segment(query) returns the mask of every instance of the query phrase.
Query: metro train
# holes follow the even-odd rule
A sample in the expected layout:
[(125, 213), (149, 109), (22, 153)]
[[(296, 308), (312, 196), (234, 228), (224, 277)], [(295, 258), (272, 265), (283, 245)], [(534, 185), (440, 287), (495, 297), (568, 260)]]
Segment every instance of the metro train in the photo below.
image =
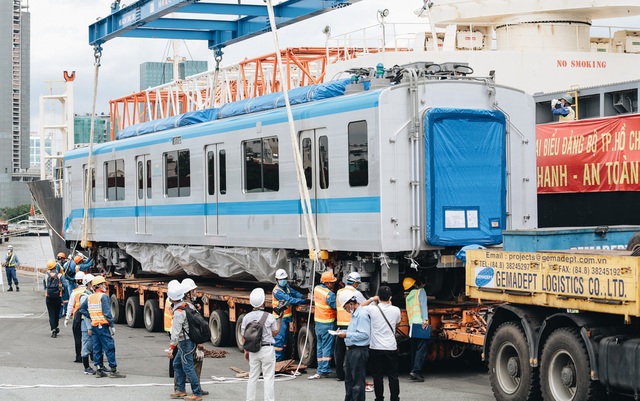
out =
[[(375, 77), (375, 70), (355, 71), (352, 79), (290, 90), (296, 139), (302, 158), (305, 184), (309, 192), (320, 248), (316, 272), (331, 269), (340, 277), (357, 270), (364, 279), (360, 289), (374, 291), (381, 282), (400, 283), (405, 274), (422, 274), (427, 280), (429, 293), (447, 297), (463, 287), (462, 262), (455, 255), (465, 245), (493, 246), (502, 243), (502, 230), (535, 228), (537, 220), (535, 165), (535, 105), (532, 97), (517, 89), (496, 85), (494, 77), (471, 77), (457, 66), (450, 67), (421, 63), (386, 70), (383, 77)], [(79, 148), (64, 154), (64, 236), (70, 248), (92, 247), (104, 269), (125, 269), (128, 273), (155, 272), (173, 275), (184, 274), (272, 282), (276, 268), (284, 268), (298, 287), (311, 287), (314, 262), (308, 250), (288, 119), (279, 93), (199, 112), (171, 119), (167, 126), (146, 134), (138, 126), (128, 130), (130, 137), (94, 146), (89, 158), (89, 148)], [(89, 243), (82, 243), (84, 226)], [(190, 120), (182, 127), (176, 120)]]

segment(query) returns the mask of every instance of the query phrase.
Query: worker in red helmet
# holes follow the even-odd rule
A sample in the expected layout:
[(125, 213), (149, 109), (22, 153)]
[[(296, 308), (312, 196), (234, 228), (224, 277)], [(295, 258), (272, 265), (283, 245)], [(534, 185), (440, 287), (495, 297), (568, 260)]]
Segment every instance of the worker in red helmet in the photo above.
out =
[(334, 291), (337, 280), (332, 271), (325, 271), (320, 278), (321, 284), (317, 285), (313, 291), (315, 310), (314, 315), (317, 353), (317, 369), (316, 374), (308, 377), (308, 379), (335, 378), (335, 374), (332, 371), (330, 364), (333, 356), (334, 336), (329, 333), (329, 330), (334, 330), (336, 323), (336, 295)]

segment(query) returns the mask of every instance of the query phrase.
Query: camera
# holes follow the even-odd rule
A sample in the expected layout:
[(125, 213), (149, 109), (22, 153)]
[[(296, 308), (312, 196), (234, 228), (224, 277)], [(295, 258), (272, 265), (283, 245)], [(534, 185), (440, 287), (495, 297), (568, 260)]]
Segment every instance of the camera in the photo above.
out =
[(281, 317), (284, 313), (286, 309), (290, 306), (290, 303), (287, 301), (281, 301), (274, 309), (273, 307), (273, 312), (277, 314), (277, 315)]

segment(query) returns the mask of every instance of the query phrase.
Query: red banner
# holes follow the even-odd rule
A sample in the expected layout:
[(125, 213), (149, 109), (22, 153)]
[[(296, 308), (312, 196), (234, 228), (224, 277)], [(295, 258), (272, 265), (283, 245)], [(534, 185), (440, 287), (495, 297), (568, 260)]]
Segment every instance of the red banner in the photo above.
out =
[(537, 156), (537, 179), (538, 193), (608, 192), (615, 191), (640, 191), (640, 114), (626, 116), (595, 119), (561, 123), (543, 124), (537, 126), (536, 152)]

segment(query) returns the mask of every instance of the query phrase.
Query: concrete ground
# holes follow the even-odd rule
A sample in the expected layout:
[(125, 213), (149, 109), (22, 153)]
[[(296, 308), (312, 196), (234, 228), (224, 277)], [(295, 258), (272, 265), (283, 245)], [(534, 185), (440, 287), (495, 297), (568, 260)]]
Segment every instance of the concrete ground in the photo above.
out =
[[(119, 401), (168, 399), (172, 389), (172, 380), (168, 376), (168, 359), (164, 351), (168, 345), (168, 336), (163, 333), (149, 333), (143, 328), (132, 329), (125, 325), (118, 325), (115, 337), (118, 369), (128, 376), (123, 379), (97, 378), (82, 374), (82, 364), (74, 363), (73, 336), (70, 327), (60, 326), (61, 332), (56, 339), (51, 338), (43, 291), (35, 291), (32, 275), (19, 271), (21, 292), (0, 292), (0, 393), (0, 399), (10, 401), (28, 400), (67, 401), (76, 394), (82, 398), (95, 396)], [(410, 382), (405, 371), (400, 378), (401, 400), (453, 400), (486, 401), (494, 399), (489, 384), (486, 369), (478, 363), (455, 361), (458, 363), (436, 364), (425, 367), (425, 383)], [(202, 374), (203, 388), (212, 393), (204, 399), (217, 400), (245, 400), (246, 382), (236, 379), (231, 367), (248, 370), (248, 365), (236, 347), (228, 347), (226, 357), (219, 359), (205, 359)], [(276, 399), (283, 400), (327, 401), (344, 399), (344, 384), (333, 379), (306, 380), (315, 370), (311, 369), (297, 378), (281, 377), (276, 384)], [(258, 400), (262, 399), (261, 383), (258, 390)], [(374, 395), (371, 391), (366, 400), (374, 400)], [(205, 347), (213, 348), (209, 342)], [(388, 400), (388, 387), (385, 394)]]

